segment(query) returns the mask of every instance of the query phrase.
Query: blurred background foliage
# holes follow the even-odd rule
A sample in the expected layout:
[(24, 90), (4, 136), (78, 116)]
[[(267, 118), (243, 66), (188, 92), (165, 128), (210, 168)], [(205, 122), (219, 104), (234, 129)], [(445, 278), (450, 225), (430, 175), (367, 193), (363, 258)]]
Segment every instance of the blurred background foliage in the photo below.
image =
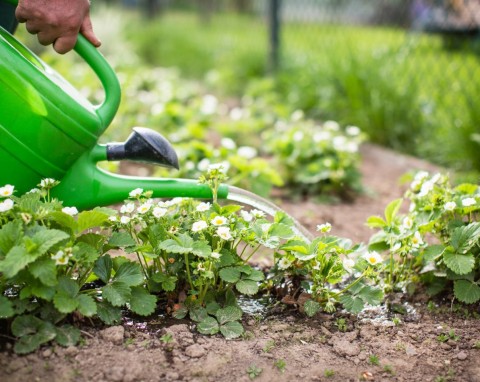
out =
[[(480, 64), (480, 0), (121, 0), (96, 0), (92, 9), (94, 27), (103, 42), (101, 50), (115, 67), (122, 82), (124, 97), (119, 115), (107, 135), (108, 139), (124, 136), (131, 126), (142, 125), (169, 132), (178, 129), (179, 136), (172, 140), (184, 143), (193, 138), (205, 141), (207, 137), (201, 127), (213, 123), (211, 118), (194, 112), (187, 106), (196, 94), (213, 94), (222, 99), (228, 110), (247, 104), (258, 109), (264, 105), (261, 121), (250, 118), (249, 123), (226, 123), (221, 117), (215, 123), (220, 134), (245, 141), (260, 139), (259, 134), (278, 119), (287, 118), (298, 109), (305, 117), (321, 123), (330, 120), (338, 121), (341, 126), (355, 125), (367, 134), (370, 141), (444, 165), (456, 171), (477, 173), (480, 169)], [(75, 68), (72, 81), (85, 86), (89, 71)], [(47, 51), (48, 62), (63, 66), (67, 76), (72, 77), (72, 68)], [(278, 44), (272, 27), (275, 13), (278, 24)], [(175, 86), (181, 79), (195, 80), (189, 85)]]

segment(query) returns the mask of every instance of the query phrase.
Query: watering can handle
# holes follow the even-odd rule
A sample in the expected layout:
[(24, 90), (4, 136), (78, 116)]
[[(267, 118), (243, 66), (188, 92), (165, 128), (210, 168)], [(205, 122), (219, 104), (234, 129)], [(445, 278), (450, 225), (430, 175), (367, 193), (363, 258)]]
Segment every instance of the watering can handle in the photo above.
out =
[[(83, 35), (79, 34), (74, 49), (81, 58), (83, 58), (92, 69), (99, 79), (105, 91), (105, 98), (103, 102), (96, 107), (96, 112), (105, 128), (111, 123), (118, 109), (119, 103), (120, 103), (121, 91), (117, 76), (111, 67), (100, 52), (91, 44), (87, 40)], [(2, 0), (14, 5), (18, 5), (18, 0)]]

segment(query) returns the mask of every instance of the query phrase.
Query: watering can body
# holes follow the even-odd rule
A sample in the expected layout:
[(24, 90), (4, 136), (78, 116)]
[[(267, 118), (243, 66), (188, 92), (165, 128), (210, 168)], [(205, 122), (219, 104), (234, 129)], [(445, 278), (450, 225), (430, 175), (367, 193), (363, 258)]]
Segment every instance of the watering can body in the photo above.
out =
[[(178, 168), (178, 162), (174, 150), (160, 134), (148, 129), (137, 128), (128, 141), (123, 144), (99, 145), (97, 140), (114, 118), (120, 102), (120, 87), (116, 75), (104, 58), (83, 36), (79, 35), (75, 50), (91, 68), (100, 80), (105, 92), (104, 101), (99, 105), (93, 105), (53, 69), (0, 26), (0, 162), (2, 166), (0, 173), (0, 185), (10, 184), (15, 186), (17, 195), (27, 192), (38, 185), (41, 179), (50, 178), (60, 180), (60, 184), (51, 193), (66, 205), (82, 209), (122, 202), (133, 188), (152, 190), (154, 197), (180, 197), (211, 198), (212, 194), (208, 186), (199, 184), (195, 180), (179, 179), (127, 177), (104, 171), (96, 165), (99, 161), (130, 159)], [(227, 198), (228, 186), (222, 185), (218, 191), (218, 198)]]
[[(104, 103), (99, 106), (94, 106), (53, 69), (43, 62), (33, 53), (0, 26), (0, 160), (3, 168), (1, 178), (3, 182), (13, 184), (19, 192), (24, 193), (37, 185), (39, 179), (47, 177), (61, 179), (82, 154), (94, 147), (99, 137), (108, 125), (115, 114), (120, 100), (120, 88), (114, 74), (110, 72), (104, 62), (92, 62), (103, 83), (109, 84)], [(82, 55), (88, 56), (88, 51), (95, 48), (84, 41), (80, 40), (75, 49)]]

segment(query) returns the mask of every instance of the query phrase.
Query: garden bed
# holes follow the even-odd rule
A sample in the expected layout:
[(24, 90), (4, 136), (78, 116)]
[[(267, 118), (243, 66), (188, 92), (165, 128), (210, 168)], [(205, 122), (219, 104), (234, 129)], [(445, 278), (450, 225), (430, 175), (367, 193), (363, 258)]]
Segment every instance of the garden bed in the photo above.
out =
[[(225, 381), (284, 381), (352, 381), (363, 380), (390, 381), (480, 381), (480, 324), (478, 303), (466, 310), (463, 306), (428, 303), (426, 295), (418, 294), (414, 300), (400, 303), (406, 308), (404, 314), (388, 315), (381, 309), (355, 316), (338, 313), (334, 315), (317, 314), (314, 318), (307, 318), (290, 305), (280, 305), (242, 317), (246, 332), (242, 340), (226, 340), (220, 336), (206, 336), (198, 334), (190, 322), (166, 319), (158, 315), (145, 319), (125, 318), (122, 324), (107, 328), (100, 325), (88, 325), (88, 320), (80, 324), (84, 340), (81, 346), (64, 348), (57, 346), (44, 347), (28, 356), (13, 355), (11, 344), (2, 336), (0, 359), (0, 381), (44, 380), (55, 381)], [(367, 241), (373, 232), (364, 224), (369, 216), (382, 213), (387, 203), (403, 195), (404, 188), (397, 182), (406, 171), (418, 169), (436, 171), (434, 166), (416, 159), (399, 155), (372, 145), (364, 145), (362, 149), (363, 161), (361, 171), (366, 193), (352, 202), (343, 204), (321, 205), (310, 200), (293, 202), (279, 201), (282, 207), (313, 231), (316, 224), (329, 222), (333, 225), (332, 234), (357, 241)]]

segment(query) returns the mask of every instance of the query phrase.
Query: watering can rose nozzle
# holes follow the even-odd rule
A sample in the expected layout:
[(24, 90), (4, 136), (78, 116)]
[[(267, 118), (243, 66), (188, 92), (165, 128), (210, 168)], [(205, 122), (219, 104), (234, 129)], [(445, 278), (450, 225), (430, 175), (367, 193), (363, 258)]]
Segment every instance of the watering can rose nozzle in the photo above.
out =
[(125, 159), (135, 161), (153, 163), (161, 166), (179, 169), (178, 158), (176, 153), (169, 141), (159, 133), (147, 128), (135, 127), (133, 132), (124, 143), (111, 143), (107, 144), (107, 160), (112, 161), (116, 161)]

